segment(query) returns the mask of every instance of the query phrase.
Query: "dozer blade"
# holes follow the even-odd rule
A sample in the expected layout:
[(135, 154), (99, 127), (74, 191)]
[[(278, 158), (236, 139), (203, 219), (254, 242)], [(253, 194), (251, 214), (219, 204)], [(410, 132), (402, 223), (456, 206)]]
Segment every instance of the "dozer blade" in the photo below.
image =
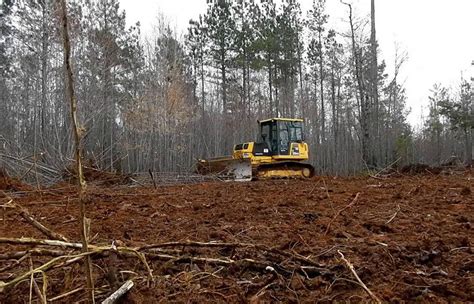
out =
[(213, 174), (220, 178), (228, 180), (241, 181), (252, 181), (252, 167), (251, 163), (249, 159), (216, 158), (205, 160), (202, 159), (198, 161), (196, 168), (196, 172), (203, 175), (208, 175)]

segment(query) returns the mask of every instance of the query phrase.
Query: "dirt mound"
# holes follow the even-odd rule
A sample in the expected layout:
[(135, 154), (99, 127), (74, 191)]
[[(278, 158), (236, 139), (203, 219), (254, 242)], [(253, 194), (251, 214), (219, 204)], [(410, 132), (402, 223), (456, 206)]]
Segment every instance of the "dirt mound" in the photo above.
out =
[(27, 191), (32, 189), (32, 187), (20, 181), (19, 179), (12, 177), (9, 176), (4, 169), (0, 168), (0, 190), (9, 191)]
[[(99, 168), (90, 166), (83, 166), (83, 175), (86, 181), (86, 182), (104, 186), (117, 185), (122, 185), (127, 184), (131, 182), (131, 175), (127, 174), (123, 174), (115, 172), (111, 172), (100, 170)], [(71, 183), (77, 183), (77, 169), (73, 166), (69, 166), (63, 173), (63, 179)]]
[(424, 164), (410, 164), (405, 166), (400, 169), (400, 173), (407, 175), (424, 174), (440, 174), (442, 171), (442, 169), (437, 167), (432, 167), (428, 165)]

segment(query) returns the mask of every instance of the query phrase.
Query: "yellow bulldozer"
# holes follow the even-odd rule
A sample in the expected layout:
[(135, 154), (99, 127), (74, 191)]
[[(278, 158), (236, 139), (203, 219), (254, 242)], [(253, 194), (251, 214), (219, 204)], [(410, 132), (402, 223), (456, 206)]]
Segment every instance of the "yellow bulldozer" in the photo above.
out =
[(238, 144), (234, 145), (232, 156), (220, 157), (208, 159), (199, 159), (196, 168), (196, 172), (204, 175), (213, 174), (237, 181), (248, 181), (258, 179), (287, 178), (309, 178), (313, 176), (315, 171), (313, 166), (304, 162), (308, 160), (309, 154), (308, 144), (304, 140), (304, 123), (302, 119), (279, 118), (273, 118), (259, 121), (258, 120), (259, 130), (257, 141)]

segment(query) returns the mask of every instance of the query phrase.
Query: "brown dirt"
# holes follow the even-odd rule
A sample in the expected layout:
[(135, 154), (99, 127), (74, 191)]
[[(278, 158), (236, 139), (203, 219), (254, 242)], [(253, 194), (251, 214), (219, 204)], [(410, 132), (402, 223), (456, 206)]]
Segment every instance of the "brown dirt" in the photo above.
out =
[[(122, 185), (130, 183), (131, 179), (130, 175), (120, 173), (104, 171), (99, 169), (92, 165), (90, 166), (83, 166), (83, 175), (86, 182), (93, 183), (96, 185), (105, 186), (118, 185)], [(77, 179), (76, 178), (77, 175), (75, 167), (70, 167), (63, 171), (63, 179), (71, 183), (76, 183)]]
[(32, 189), (32, 187), (22, 182), (16, 178), (10, 177), (4, 170), (0, 168), (0, 190), (13, 191), (27, 191)]
[[(225, 266), (191, 263), (187, 260), (161, 261), (148, 257), (156, 281), (147, 287), (144, 267), (136, 259), (119, 257), (115, 263), (110, 257), (94, 257), (96, 286), (105, 286), (105, 293), (98, 296), (102, 299), (110, 290), (110, 273), (115, 268), (124, 272), (118, 275), (119, 282), (134, 276), (136, 285), (125, 301), (131, 303), (170, 302), (253, 302), (366, 302), (370, 300), (338, 255), (339, 250), (352, 263), (361, 279), (383, 302), (474, 302), (474, 270), (473, 239), (474, 201), (472, 172), (461, 175), (419, 175), (388, 179), (320, 177), (305, 181), (284, 180), (241, 183), (209, 183), (148, 188), (90, 186), (88, 212), (91, 221), (95, 244), (111, 244), (114, 239), (131, 246), (171, 241), (232, 242), (260, 244), (309, 258), (328, 270), (322, 274), (294, 272), (286, 273), (281, 269), (291, 262), (251, 248), (171, 248), (173, 255), (240, 259), (249, 258), (268, 261), (278, 274), (241, 265)], [(26, 208), (47, 226), (73, 240), (79, 240), (77, 198), (73, 186), (61, 185), (54, 189), (14, 196), (15, 202)], [(81, 266), (74, 266), (48, 271), (48, 294), (50, 298), (84, 285)], [(11, 210), (7, 210), (0, 231), (2, 237), (44, 237)], [(28, 298), (29, 279), (0, 294), (0, 303), (26, 302)], [(12, 260), (1, 260), (0, 264), (0, 280), (6, 282), (29, 269), (27, 259), (6, 272), (1, 269), (12, 264)], [(27, 248), (23, 246), (1, 245), (0, 254)], [(62, 300), (66, 303), (83, 299), (85, 295), (81, 292)], [(34, 257), (35, 267), (49, 259)], [(36, 275), (37, 281), (41, 283), (41, 275)], [(344, 209), (351, 201), (352, 207)]]

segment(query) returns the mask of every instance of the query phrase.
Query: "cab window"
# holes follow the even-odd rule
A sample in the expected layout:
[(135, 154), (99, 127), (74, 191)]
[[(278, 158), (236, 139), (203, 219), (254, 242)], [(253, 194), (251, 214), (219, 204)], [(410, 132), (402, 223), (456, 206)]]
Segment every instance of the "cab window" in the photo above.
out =
[(290, 140), (293, 142), (302, 142), (303, 140), (303, 136), (302, 123), (300, 122), (289, 122), (287, 123), (290, 134)]

